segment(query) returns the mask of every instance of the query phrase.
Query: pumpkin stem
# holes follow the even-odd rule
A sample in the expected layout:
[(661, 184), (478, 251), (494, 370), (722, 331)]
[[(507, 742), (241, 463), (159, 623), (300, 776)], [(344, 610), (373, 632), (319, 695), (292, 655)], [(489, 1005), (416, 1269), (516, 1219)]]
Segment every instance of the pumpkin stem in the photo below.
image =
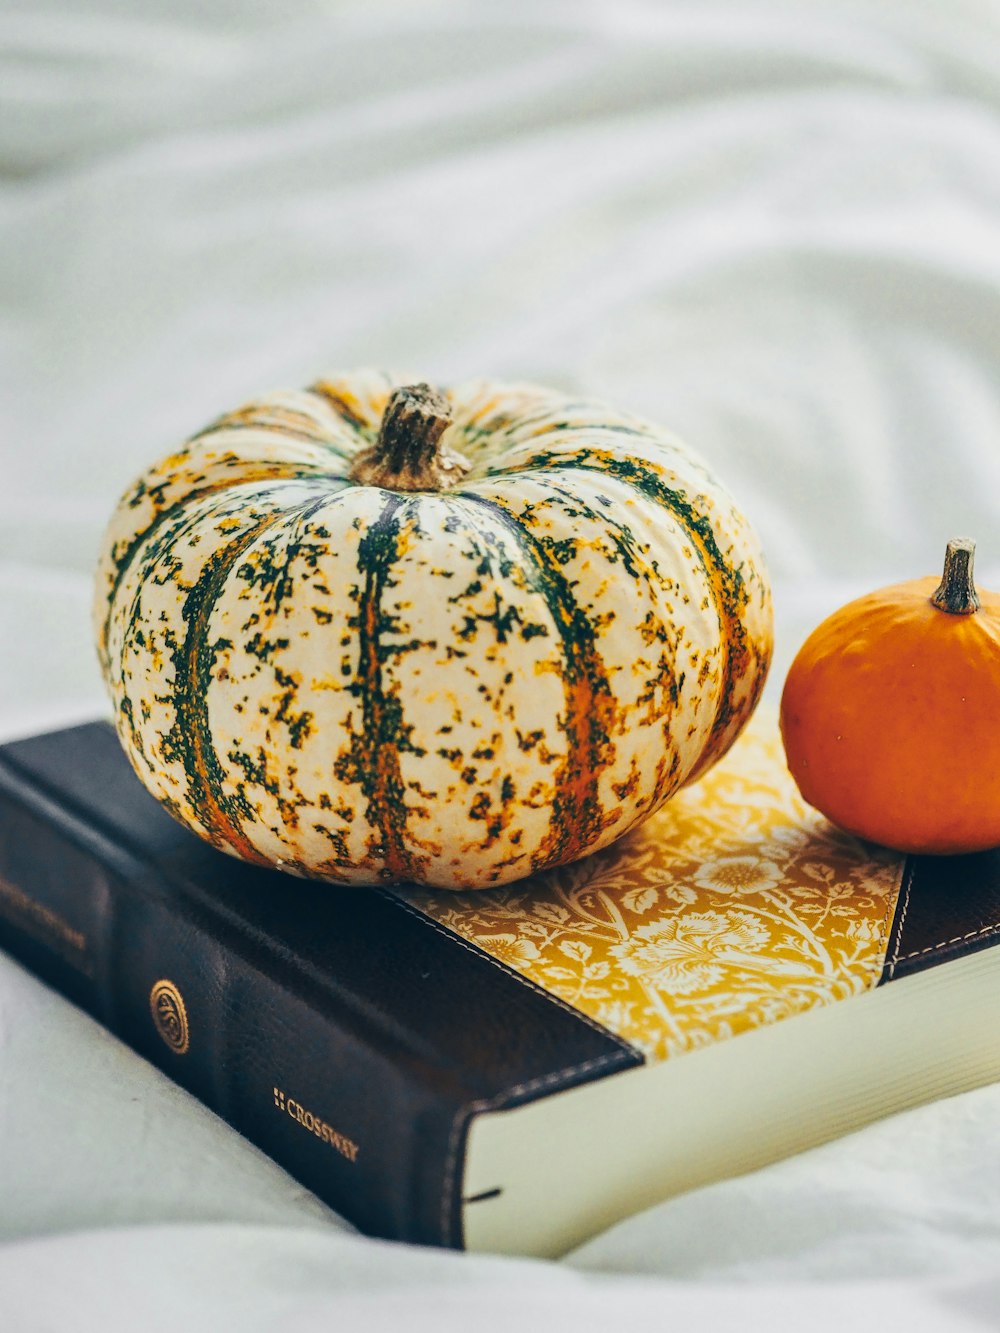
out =
[(443, 394), (426, 383), (398, 387), (390, 397), (384, 411), (377, 443), (358, 454), (349, 475), (352, 481), (399, 491), (439, 491), (451, 488), (463, 478), (471, 465), (463, 456), (439, 442), (452, 420), (451, 406)]
[(959, 538), (948, 542), (946, 552), (942, 581), (931, 597), (933, 605), (943, 611), (957, 615), (968, 615), (979, 609), (980, 603), (973, 581), (973, 562), (975, 543), (969, 539)]

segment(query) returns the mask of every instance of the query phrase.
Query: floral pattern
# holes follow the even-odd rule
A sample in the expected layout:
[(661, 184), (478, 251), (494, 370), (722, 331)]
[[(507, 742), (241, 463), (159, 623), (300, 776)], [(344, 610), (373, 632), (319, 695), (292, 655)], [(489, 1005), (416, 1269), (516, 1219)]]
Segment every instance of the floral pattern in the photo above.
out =
[(664, 1059), (874, 987), (880, 976), (901, 877), (902, 857), (839, 831), (803, 802), (787, 770), (773, 717), (757, 717), (724, 760), (623, 841), (578, 863), (502, 889), (444, 895), (417, 889), (396, 891), (413, 906), (640, 1048), (649, 1059)]

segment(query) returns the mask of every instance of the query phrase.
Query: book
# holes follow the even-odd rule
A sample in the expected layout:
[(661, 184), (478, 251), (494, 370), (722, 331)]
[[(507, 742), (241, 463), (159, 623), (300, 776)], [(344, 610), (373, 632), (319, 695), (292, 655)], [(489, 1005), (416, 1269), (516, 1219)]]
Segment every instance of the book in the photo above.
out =
[(1000, 851), (955, 858), (904, 858), (840, 833), (802, 802), (783, 762), (773, 718), (758, 717), (722, 763), (621, 842), (581, 862), (502, 889), (452, 894), (409, 887), (352, 890), (239, 863), (185, 831), (144, 791), (105, 722), (70, 728), (0, 746), (0, 945), (189, 1090), (362, 1231), (382, 1237), (477, 1250), (556, 1256), (623, 1217), (686, 1189), (760, 1166), (897, 1110), (1000, 1078)]

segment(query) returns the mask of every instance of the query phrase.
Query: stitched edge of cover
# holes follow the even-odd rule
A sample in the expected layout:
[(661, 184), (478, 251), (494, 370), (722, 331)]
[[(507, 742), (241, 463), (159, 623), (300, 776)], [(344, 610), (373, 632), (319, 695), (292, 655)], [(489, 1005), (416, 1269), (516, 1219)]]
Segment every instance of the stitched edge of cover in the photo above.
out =
[(945, 948), (952, 944), (961, 943), (976, 937), (993, 933), (1000, 934), (1000, 928), (995, 923), (977, 929), (960, 936), (950, 938), (900, 956), (893, 961), (904, 961)]
[(499, 1108), (512, 1096), (549, 1086), (558, 1086), (574, 1075), (598, 1071), (621, 1058), (618, 1052), (611, 1052), (554, 1073), (542, 1076), (515, 1086), (494, 1098), (474, 1101), (461, 1108), (453, 1119), (446, 1154), (440, 1216), (442, 1236), (447, 1237), (451, 1231), (454, 1213), (459, 1210), (454, 1207), (454, 1193), (460, 1148), (466, 1127), (478, 1114)]
[(471, 1102), (460, 1108), (453, 1118), (446, 1152), (439, 1219), (443, 1240), (452, 1233), (455, 1209), (454, 1193), (460, 1148), (466, 1127), (476, 1115), (502, 1106), (512, 1098), (547, 1087), (559, 1086), (580, 1075), (609, 1067), (625, 1054), (635, 1058), (634, 1068), (646, 1062), (642, 1052), (622, 1037), (534, 982), (478, 946), (442, 925), (388, 888), (381, 888), (378, 892), (414, 917), (430, 926), (439, 934), (486, 961), (503, 974), (553, 1004), (603, 1037), (611, 1040), (619, 1049), (515, 1085), (495, 1097)]
[(901, 945), (902, 933), (909, 904), (911, 886), (913, 881), (915, 863), (912, 857), (907, 857), (904, 863), (902, 886), (902, 899), (898, 921), (894, 931), (895, 939), (895, 945), (893, 953), (888, 965), (888, 979), (893, 980), (896, 966), (900, 960), (899, 952)]

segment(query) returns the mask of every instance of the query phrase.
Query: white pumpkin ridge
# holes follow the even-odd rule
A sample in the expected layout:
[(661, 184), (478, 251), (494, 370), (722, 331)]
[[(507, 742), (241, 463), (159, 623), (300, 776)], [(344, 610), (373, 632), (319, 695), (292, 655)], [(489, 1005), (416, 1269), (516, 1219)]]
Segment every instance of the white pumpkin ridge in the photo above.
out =
[(222, 417), (144, 475), (122, 499), (109, 527), (99, 573), (94, 621), (123, 746), (142, 780), (175, 816), (227, 852), (310, 876), (357, 884), (413, 880), (444, 888), (486, 888), (589, 853), (621, 836), (727, 750), (757, 703), (771, 653), (770, 594), (758, 544), (748, 524), (703, 464), (673, 438), (616, 410), (531, 386), (478, 382), (445, 392), (454, 420), (440, 433), (440, 447), (463, 461), (451, 490), (398, 490), (352, 482), (349, 473), (378, 439), (383, 413), (397, 380), (365, 371), (267, 397)]

